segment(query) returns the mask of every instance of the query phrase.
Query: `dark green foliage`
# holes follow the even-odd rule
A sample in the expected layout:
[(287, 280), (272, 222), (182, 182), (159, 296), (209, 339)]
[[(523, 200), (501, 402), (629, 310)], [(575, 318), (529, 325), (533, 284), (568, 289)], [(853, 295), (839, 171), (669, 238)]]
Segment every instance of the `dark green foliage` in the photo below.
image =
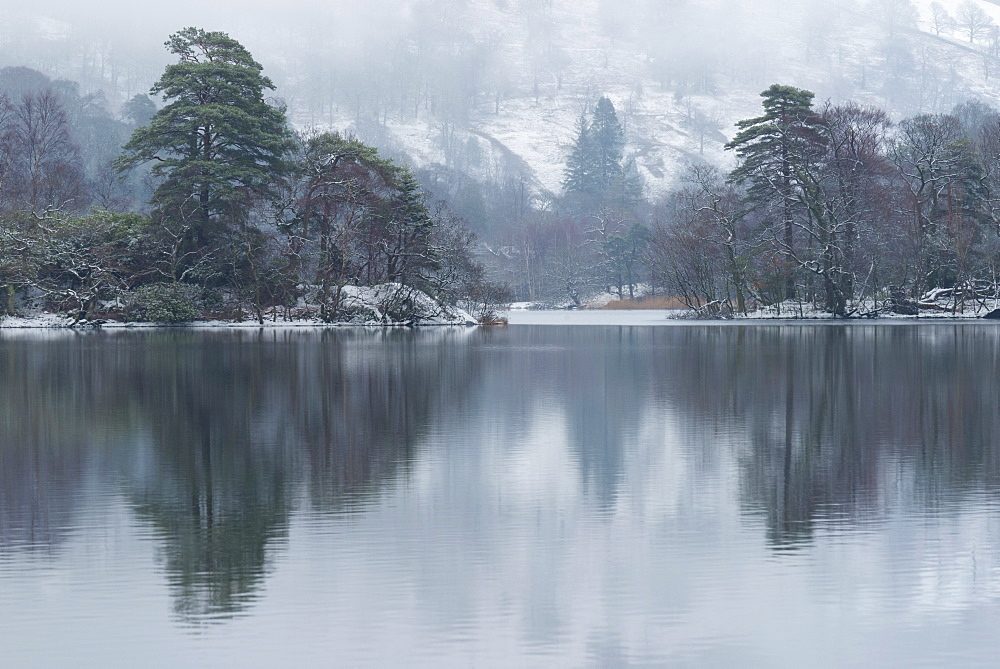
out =
[(607, 97), (600, 97), (588, 121), (585, 113), (577, 121), (577, 136), (567, 161), (564, 183), (566, 193), (581, 201), (584, 207), (594, 207), (610, 206), (627, 209), (634, 206), (642, 197), (642, 180), (632, 158), (623, 165), (624, 133), (613, 104)]
[[(739, 133), (726, 145), (727, 149), (735, 151), (741, 162), (731, 175), (733, 181), (747, 187), (748, 199), (758, 206), (775, 205), (781, 210), (784, 251), (791, 266), (795, 251), (794, 222), (797, 194), (810, 163), (816, 160), (825, 140), (822, 130), (823, 120), (812, 108), (813, 92), (789, 86), (775, 84), (761, 93), (765, 115), (737, 122)], [(786, 298), (794, 298), (795, 292), (793, 271), (786, 271)]]
[(272, 81), (261, 74), (262, 68), (244, 47), (224, 33), (187, 28), (171, 36), (166, 45), (180, 62), (169, 66), (150, 92), (164, 97), (168, 104), (153, 116), (149, 125), (138, 128), (126, 145), (118, 166), (122, 170), (154, 160), (153, 175), (164, 179), (154, 193), (154, 204), (161, 215), (191, 219), (194, 223), (193, 235), (200, 247), (224, 226), (244, 223), (253, 200), (272, 195), (276, 181), (286, 172), (285, 156), (291, 143), (283, 109), (267, 104), (263, 92), (274, 88)]
[(564, 186), (567, 193), (589, 194), (595, 191), (596, 180), (593, 141), (589, 123), (584, 113), (577, 121), (577, 136), (568, 158), (565, 174)]
[(591, 143), (593, 152), (595, 184), (600, 192), (608, 192), (618, 185), (623, 175), (622, 160), (625, 141), (623, 130), (613, 105), (607, 97), (600, 97), (594, 111), (590, 127)]
[[(264, 97), (274, 86), (244, 47), (224, 33), (187, 28), (171, 36), (165, 45), (176, 58), (150, 91), (167, 103), (158, 112), (149, 96), (137, 95), (123, 105), (120, 122), (111, 118), (102, 95), (80, 96), (76, 86), (26, 69), (0, 69), (0, 88), (17, 92), (18, 102), (0, 96), (0, 293), (2, 313), (11, 312), (30, 301), (70, 315), (77, 321), (122, 317), (162, 323), (183, 323), (201, 316), (199, 296), (209, 290), (215, 298), (209, 308), (213, 317), (316, 317), (329, 321), (340, 319), (339, 302), (346, 286), (384, 285), (422, 307), (433, 304), (419, 290), (454, 305), (485, 281), (481, 268), (472, 259), (471, 237), (448, 214), (432, 213), (413, 173), (357, 140), (328, 133), (295, 142), (281, 106), (269, 104)], [(87, 157), (92, 173), (87, 185), (102, 208), (84, 217), (71, 215), (87, 205), (77, 195), (85, 181), (71, 131), (80, 132), (97, 152)], [(151, 175), (156, 181), (152, 216), (111, 213), (130, 206), (137, 181)], [(28, 124), (55, 133), (20, 143), (19, 115), (48, 122)], [(125, 128), (135, 129), (112, 168), (107, 153), (117, 151)], [(131, 184), (116, 173), (151, 164), (148, 174), (133, 173)], [(62, 99), (77, 101), (72, 116), (62, 107)]]
[(122, 119), (134, 128), (148, 125), (156, 113), (156, 107), (152, 99), (147, 95), (137, 94), (127, 101), (122, 108)]
[(182, 284), (170, 284), (158, 283), (143, 286), (129, 293), (125, 298), (126, 306), (125, 315), (128, 320), (164, 324), (181, 324), (190, 322), (199, 318), (201, 314), (198, 308), (198, 292), (195, 287)]
[(429, 237), (435, 223), (430, 214), (419, 186), (411, 171), (404, 168), (397, 168), (391, 184), (397, 192), (390, 202), (390, 208), (386, 220), (386, 238), (385, 255), (387, 280), (406, 284), (433, 271), (437, 264), (436, 254), (428, 245)]
[(786, 179), (792, 179), (795, 166), (809, 160), (815, 147), (823, 142), (821, 131), (822, 119), (812, 107), (813, 92), (776, 84), (761, 93), (765, 114), (758, 117), (737, 122), (738, 134), (725, 147), (735, 151), (741, 162), (730, 176), (735, 182), (749, 182), (751, 192), (765, 196), (770, 195), (776, 187), (783, 186)]

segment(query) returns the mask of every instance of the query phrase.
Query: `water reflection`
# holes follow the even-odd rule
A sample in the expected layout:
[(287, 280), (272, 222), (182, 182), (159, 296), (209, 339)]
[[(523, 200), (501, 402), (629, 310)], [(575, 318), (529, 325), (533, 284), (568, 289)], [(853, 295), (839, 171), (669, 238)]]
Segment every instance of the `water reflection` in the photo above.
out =
[(666, 399), (690, 420), (712, 422), (714, 429), (737, 435), (730, 443), (739, 450), (741, 499), (747, 510), (766, 516), (769, 540), (777, 547), (790, 547), (810, 539), (816, 520), (839, 520), (859, 524), (878, 516), (884, 501), (884, 469), (893, 459), (905, 464), (899, 473), (914, 478), (911, 503), (927, 507), (943, 506), (966, 490), (996, 490), (1000, 425), (995, 379), (1000, 367), (1000, 336), (995, 328), (960, 324), (915, 326), (761, 326), (686, 330), (679, 333), (683, 356), (657, 360), (662, 377), (687, 380), (684, 384), (672, 383), (665, 388)]
[(283, 410), (273, 377), (266, 370), (284, 367), (281, 351), (240, 338), (193, 337), (190, 333), (160, 333), (107, 363), (118, 395), (112, 405), (133, 415), (148, 443), (133, 444), (143, 457), (126, 461), (122, 472), (132, 502), (140, 518), (154, 527), (162, 548), (160, 557), (174, 594), (175, 612), (188, 619), (224, 616), (241, 610), (253, 597), (268, 567), (268, 557), (285, 541), (292, 504), (291, 480), (296, 458), (293, 448), (266, 426), (276, 423), (270, 413)]
[[(761, 554), (783, 566), (838, 545), (844, 554), (811, 574), (820, 595), (864, 602), (867, 611), (960, 609), (1000, 597), (1000, 532), (991, 522), (1000, 489), (1000, 331), (989, 325), (860, 325), (629, 327), (512, 327), (505, 330), (140, 332), (0, 336), (0, 557), (16, 555), (32, 564), (53, 564), (79, 538), (100, 531), (95, 499), (120, 499), (156, 547), (160, 579), (167, 581), (174, 613), (186, 626), (254, 614), (273, 596), (290, 608), (317, 589), (336, 604), (343, 648), (375, 642), (371, 631), (389, 626), (412, 646), (429, 637), (446, 650), (507, 633), (526, 651), (614, 664), (714, 657), (721, 663), (745, 651), (746, 638), (690, 621), (724, 620), (733, 598), (768, 619), (776, 576)], [(792, 605), (804, 621), (820, 613), (805, 594)], [(664, 642), (638, 642), (637, 619)], [(957, 537), (936, 536), (940, 519)], [(384, 660), (400, 659), (386, 643)], [(286, 579), (302, 571), (295, 588)]]
[[(285, 543), (297, 493), (294, 482), (307, 477), (313, 507), (338, 510), (371, 493), (411, 458), (414, 445), (440, 401), (461, 403), (468, 376), (460, 356), (442, 346), (427, 346), (404, 333), (342, 330), (302, 336), (291, 332), (200, 333), (180, 331), (69, 335), (40, 345), (31, 339), (13, 339), (0, 346), (0, 406), (5, 407), (0, 452), (4, 482), (0, 522), (0, 548), (44, 547), (51, 552), (71, 526), (85, 467), (85, 454), (103, 472), (115, 471), (138, 517), (152, 527), (161, 547), (160, 558), (175, 596), (174, 610), (188, 621), (216, 620), (240, 611), (254, 598), (275, 551)], [(24, 379), (41, 392), (26, 392)]]

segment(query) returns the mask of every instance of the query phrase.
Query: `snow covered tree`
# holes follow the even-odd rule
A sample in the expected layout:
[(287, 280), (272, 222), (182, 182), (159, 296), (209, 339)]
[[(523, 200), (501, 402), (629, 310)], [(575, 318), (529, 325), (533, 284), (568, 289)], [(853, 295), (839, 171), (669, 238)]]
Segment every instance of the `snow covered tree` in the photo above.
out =
[(959, 120), (950, 114), (924, 114), (903, 121), (899, 126), (899, 134), (892, 154), (910, 192), (915, 228), (912, 242), (916, 248), (917, 263), (914, 296), (934, 287), (949, 287), (965, 279), (968, 246), (977, 234), (986, 194), (981, 166)]

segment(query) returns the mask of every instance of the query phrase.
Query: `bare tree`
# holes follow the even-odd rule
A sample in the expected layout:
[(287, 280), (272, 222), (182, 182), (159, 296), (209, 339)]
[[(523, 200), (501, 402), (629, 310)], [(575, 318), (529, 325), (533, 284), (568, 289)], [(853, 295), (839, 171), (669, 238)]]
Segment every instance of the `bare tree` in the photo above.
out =
[(970, 43), (972, 43), (981, 36), (986, 33), (993, 22), (990, 16), (973, 0), (965, 0), (957, 10), (957, 24), (968, 37)]
[(11, 185), (20, 206), (34, 212), (41, 212), (52, 207), (78, 210), (83, 207), (84, 177), (79, 149), (71, 138), (67, 116), (56, 93), (49, 89), (39, 92), (25, 94), (19, 103), (13, 104), (10, 141), (18, 159), (12, 174)]
[(891, 38), (898, 33), (904, 30), (913, 28), (916, 24), (918, 13), (911, 0), (870, 0), (869, 9), (874, 15), (877, 21)]
[(931, 24), (936, 36), (940, 36), (943, 31), (949, 31), (955, 28), (955, 21), (943, 6), (938, 2), (933, 2), (930, 7), (931, 11)]

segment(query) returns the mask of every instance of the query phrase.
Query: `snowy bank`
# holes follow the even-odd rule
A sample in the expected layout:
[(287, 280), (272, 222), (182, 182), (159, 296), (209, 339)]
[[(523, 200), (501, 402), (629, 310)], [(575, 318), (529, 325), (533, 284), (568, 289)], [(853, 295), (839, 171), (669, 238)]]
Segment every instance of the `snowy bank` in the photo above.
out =
[[(307, 305), (288, 311), (278, 308), (265, 310), (262, 324), (247, 311), (244, 320), (196, 320), (182, 325), (186, 327), (306, 327), (351, 325), (362, 326), (459, 325), (477, 325), (477, 320), (466, 311), (456, 306), (444, 305), (420, 290), (397, 283), (389, 283), (376, 286), (345, 286), (341, 289), (338, 312), (341, 316), (335, 322), (325, 322), (319, 318), (319, 308)], [(32, 309), (23, 315), (0, 317), (0, 329), (91, 327), (118, 328), (163, 327), (161, 323), (120, 321), (107, 319), (75, 323), (70, 316)]]

